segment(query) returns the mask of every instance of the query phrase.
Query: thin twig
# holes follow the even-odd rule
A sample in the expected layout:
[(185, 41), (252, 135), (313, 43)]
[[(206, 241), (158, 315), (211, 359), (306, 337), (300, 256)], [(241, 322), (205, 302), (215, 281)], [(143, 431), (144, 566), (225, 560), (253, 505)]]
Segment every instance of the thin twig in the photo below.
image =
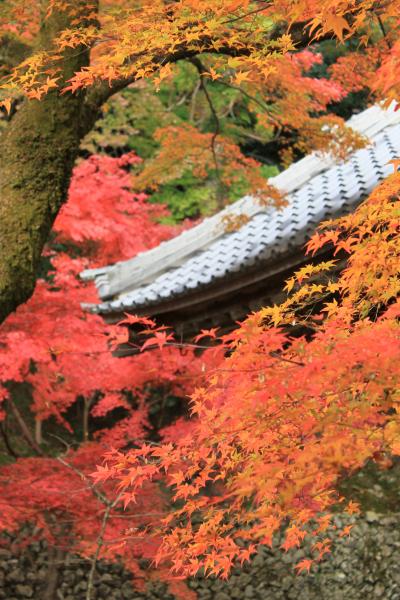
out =
[(193, 121), (194, 119), (196, 105), (196, 101), (197, 95), (201, 87), (201, 80), (200, 78), (197, 82), (195, 87), (192, 93), (190, 107), (189, 121)]
[(103, 516), (102, 523), (99, 535), (97, 539), (97, 544), (95, 553), (91, 561), (91, 566), (88, 578), (87, 588), (86, 595), (86, 600), (92, 600), (92, 594), (94, 586), (94, 578), (97, 564), (101, 550), (104, 544), (104, 536), (107, 524), (112, 510), (117, 504), (122, 496), (123, 492), (121, 492), (114, 500), (113, 502), (108, 504), (105, 511)]
[(275, 351), (272, 351), (268, 354), (272, 357), (287, 363), (294, 364), (298, 366), (305, 366), (305, 363), (289, 359), (282, 357), (279, 353)]
[[(92, 594), (94, 587), (94, 578), (97, 564), (101, 550), (104, 544), (104, 537), (107, 524), (113, 510), (120, 500), (124, 492), (122, 491), (117, 495), (113, 501), (109, 500), (103, 493), (99, 491), (86, 475), (80, 470), (60, 456), (55, 459), (81, 477), (97, 499), (105, 505), (105, 509), (99, 534), (97, 538), (97, 543), (96, 550), (91, 560), (91, 566), (88, 578), (86, 594), (86, 600), (92, 600)], [(67, 453), (70, 448), (70, 445), (62, 439), (57, 436), (53, 436), (60, 440), (67, 448)]]
[(198, 70), (200, 79), (200, 86), (204, 93), (212, 115), (215, 123), (215, 128), (211, 140), (211, 150), (218, 182), (217, 195), (217, 203), (219, 208), (223, 208), (224, 203), (223, 200), (223, 195), (224, 185), (221, 176), (220, 168), (216, 148), (216, 140), (221, 131), (220, 120), (211, 98), (204, 80), (204, 76), (208, 73), (201, 62), (196, 56), (189, 60), (195, 67)]
[[(110, 501), (103, 493), (99, 491), (96, 487), (84, 473), (73, 465), (60, 456), (57, 456), (56, 459), (60, 463), (71, 470), (81, 478), (90, 489), (99, 501), (100, 501), (108, 507), (110, 505)], [(70, 448), (69, 444), (57, 436), (52, 434), (48, 434), (61, 441), (65, 445)]]
[(382, 33), (383, 37), (388, 48), (390, 51), (392, 48), (392, 46), (389, 39), (388, 39), (386, 30), (380, 15), (376, 15), (378, 23)]
[[(264, 103), (241, 87), (227, 82), (221, 79), (217, 82), (225, 86), (236, 90), (246, 97), (251, 101), (261, 107), (275, 123), (275, 125), (279, 130), (280, 135), (281, 126), (277, 120), (273, 116), (267, 105), (264, 104)], [(273, 142), (275, 140), (275, 136), (274, 138)]]
[(271, 3), (267, 1), (265, 3), (266, 6), (263, 6), (259, 8), (253, 10), (240, 16), (235, 17), (225, 21), (221, 23), (223, 24), (228, 24), (243, 19), (247, 17), (261, 12), (265, 10)]

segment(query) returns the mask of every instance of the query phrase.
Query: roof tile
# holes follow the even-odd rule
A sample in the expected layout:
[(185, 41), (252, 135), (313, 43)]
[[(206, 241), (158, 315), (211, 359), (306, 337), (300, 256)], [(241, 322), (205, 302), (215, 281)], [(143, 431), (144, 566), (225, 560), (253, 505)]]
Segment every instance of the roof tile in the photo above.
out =
[[(105, 314), (161, 303), (224, 279), (230, 274), (237, 273), (259, 262), (265, 264), (303, 245), (320, 221), (353, 209), (377, 184), (381, 179), (393, 170), (387, 161), (400, 155), (400, 124), (389, 119), (386, 128), (373, 135), (373, 145), (358, 151), (345, 163), (333, 165), (328, 162), (325, 168), (289, 194), (287, 206), (280, 211), (274, 211), (269, 208), (254, 209), (251, 219), (238, 230), (231, 233), (220, 232), (219, 236), (179, 261), (154, 277), (150, 283), (142, 284), (131, 290), (122, 292), (116, 299), (95, 305), (85, 305), (85, 309), (96, 313)], [(99, 292), (107, 290), (109, 273), (114, 267), (96, 270), (93, 275)], [(249, 200), (245, 198), (235, 203), (239, 208), (247, 205)], [(279, 181), (285, 181), (282, 173)]]

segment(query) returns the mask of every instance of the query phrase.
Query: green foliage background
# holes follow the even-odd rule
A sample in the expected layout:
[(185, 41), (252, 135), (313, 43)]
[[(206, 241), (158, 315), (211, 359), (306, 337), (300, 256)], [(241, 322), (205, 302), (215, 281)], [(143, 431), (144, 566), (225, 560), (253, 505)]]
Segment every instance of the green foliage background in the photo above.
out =
[[(138, 82), (115, 97), (104, 108), (103, 115), (82, 145), (82, 154), (101, 153), (117, 156), (132, 150), (145, 161), (154, 158), (158, 149), (154, 134), (158, 128), (186, 123), (193, 125), (201, 132), (214, 132), (216, 123), (206, 96), (201, 88), (197, 69), (190, 63), (180, 62), (173, 79), (163, 83), (157, 93), (152, 82)], [(273, 131), (259, 126), (256, 116), (257, 105), (238, 88), (219, 81), (207, 80), (207, 89), (219, 121), (220, 134), (228, 137), (239, 145), (244, 154), (262, 163), (260, 168), (266, 179), (275, 175), (281, 170), (279, 154), (282, 142), (274, 137)], [(182, 168), (178, 178), (160, 185), (159, 189), (151, 195), (151, 201), (166, 204), (172, 213), (169, 221), (178, 222), (186, 218), (194, 219), (214, 212), (218, 209), (215, 197), (215, 172), (205, 180)], [(314, 66), (310, 74), (314, 77), (328, 77), (328, 67), (347, 52), (355, 42), (339, 46), (335, 41), (323, 41), (318, 48), (324, 59), (323, 64)], [(332, 112), (346, 119), (355, 111), (363, 110), (367, 104), (368, 91), (367, 90), (354, 94), (350, 94), (341, 102), (330, 106)], [(233, 185), (228, 192), (228, 201), (234, 201), (248, 192), (245, 181)], [(259, 102), (264, 102), (264, 98), (258, 98)]]

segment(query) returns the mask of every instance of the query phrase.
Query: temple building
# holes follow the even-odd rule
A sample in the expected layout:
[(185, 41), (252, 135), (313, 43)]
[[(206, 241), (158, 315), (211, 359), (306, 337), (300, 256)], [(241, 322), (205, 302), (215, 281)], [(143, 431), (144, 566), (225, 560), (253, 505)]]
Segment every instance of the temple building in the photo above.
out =
[[(278, 302), (282, 297), (282, 285), (292, 272), (310, 259), (305, 258), (304, 246), (320, 222), (352, 211), (394, 169), (389, 160), (400, 157), (400, 111), (373, 106), (351, 118), (346, 124), (369, 138), (371, 144), (355, 152), (345, 162), (337, 163), (331, 156), (322, 156), (312, 153), (268, 181), (286, 194), (288, 204), (281, 210), (264, 206), (253, 197), (246, 196), (190, 229), (150, 250), (139, 254), (131, 259), (101, 268), (84, 271), (81, 276), (86, 280), (94, 280), (100, 300), (98, 304), (84, 304), (84, 309), (100, 315), (108, 322), (118, 322), (127, 313), (152, 316), (158, 323), (171, 326), (182, 339), (188, 339), (201, 329), (218, 326), (227, 331), (249, 313), (263, 306)], [(235, 218), (241, 226), (228, 231), (225, 223)], [(326, 251), (314, 260), (327, 259)], [(122, 353), (131, 354), (128, 347)]]

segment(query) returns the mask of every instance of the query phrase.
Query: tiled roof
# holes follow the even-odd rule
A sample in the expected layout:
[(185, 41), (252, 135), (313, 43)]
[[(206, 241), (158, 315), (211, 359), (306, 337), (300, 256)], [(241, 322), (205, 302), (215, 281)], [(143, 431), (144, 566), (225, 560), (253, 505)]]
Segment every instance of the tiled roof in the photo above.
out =
[[(299, 161), (269, 181), (288, 194), (288, 205), (281, 211), (263, 207), (252, 196), (244, 198), (193, 228), (147, 252), (142, 253), (133, 259), (100, 269), (86, 271), (81, 275), (85, 279), (94, 279), (100, 296), (104, 301), (99, 304), (84, 305), (85, 310), (105, 315), (149, 308), (205, 288), (259, 264), (263, 268), (299, 250), (322, 220), (350, 211), (385, 177), (394, 169), (387, 161), (400, 156), (400, 111), (385, 111), (375, 106), (350, 119), (348, 124), (369, 137), (372, 143), (367, 147), (356, 152), (345, 163), (337, 164), (329, 157), (322, 158), (312, 154)], [(238, 230), (227, 234), (222, 219), (228, 214), (246, 214), (250, 219)]]

